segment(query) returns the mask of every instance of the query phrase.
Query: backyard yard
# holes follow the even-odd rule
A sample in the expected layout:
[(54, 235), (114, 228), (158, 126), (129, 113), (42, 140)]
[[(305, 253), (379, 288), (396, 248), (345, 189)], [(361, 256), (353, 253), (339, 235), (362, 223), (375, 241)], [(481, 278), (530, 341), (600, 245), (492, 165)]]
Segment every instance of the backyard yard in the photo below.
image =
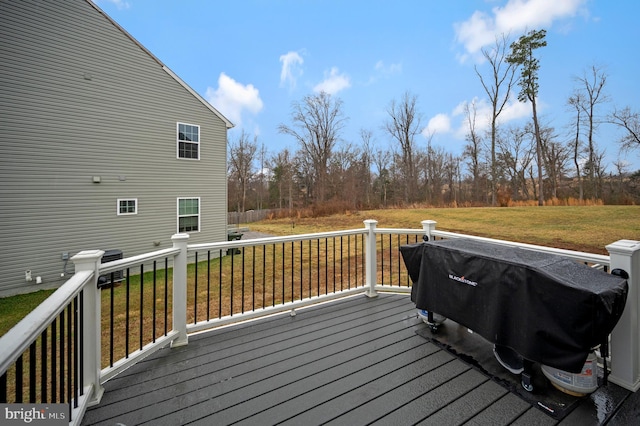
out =
[[(361, 228), (365, 219), (377, 219), (379, 228), (408, 228), (419, 229), (421, 220), (436, 220), (438, 229), (461, 233), (600, 254), (606, 254), (605, 246), (620, 239), (640, 240), (640, 206), (559, 206), (553, 207), (415, 209), (394, 209), (352, 212), (345, 214), (316, 218), (301, 217), (269, 219), (254, 223), (240, 225), (256, 232), (279, 236)], [(0, 335), (2, 335), (49, 295), (53, 291), (42, 291), (34, 293), (0, 299)], [(153, 300), (152, 288), (148, 287), (144, 299)]]

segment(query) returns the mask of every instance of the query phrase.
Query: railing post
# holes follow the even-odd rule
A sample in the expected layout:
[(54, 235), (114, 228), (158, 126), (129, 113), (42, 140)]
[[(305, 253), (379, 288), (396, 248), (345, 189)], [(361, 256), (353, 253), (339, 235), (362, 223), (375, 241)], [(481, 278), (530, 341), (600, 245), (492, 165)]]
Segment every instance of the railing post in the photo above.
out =
[(85, 271), (93, 271), (94, 275), (90, 283), (84, 286), (82, 294), (83, 312), (82, 322), (83, 326), (82, 346), (83, 354), (82, 366), (83, 370), (83, 387), (91, 386), (92, 393), (87, 405), (91, 406), (99, 403), (104, 392), (100, 382), (101, 362), (101, 297), (98, 285), (99, 269), (104, 252), (100, 249), (80, 252), (71, 258), (76, 272)]
[(178, 332), (178, 337), (171, 343), (171, 347), (176, 347), (183, 346), (188, 344), (188, 340), (186, 324), (187, 318), (187, 250), (189, 235), (185, 233), (179, 233), (172, 236), (173, 248), (179, 248), (180, 252), (174, 257), (173, 272), (173, 329)]
[(432, 220), (425, 220), (421, 222), (426, 237), (427, 236), (428, 237), (428, 241), (432, 241), (433, 238), (432, 233), (435, 230), (437, 222)]
[(366, 295), (369, 297), (376, 297), (377, 293), (375, 288), (377, 279), (377, 262), (376, 239), (375, 229), (378, 222), (375, 220), (370, 219), (364, 221), (365, 227), (367, 229), (366, 242), (365, 265), (365, 283), (367, 287)]
[(612, 382), (634, 392), (640, 389), (640, 269), (640, 241), (626, 240), (620, 240), (605, 247), (610, 255), (610, 270), (623, 269), (629, 276), (628, 280), (629, 288), (625, 309), (611, 336), (611, 371), (609, 378)]

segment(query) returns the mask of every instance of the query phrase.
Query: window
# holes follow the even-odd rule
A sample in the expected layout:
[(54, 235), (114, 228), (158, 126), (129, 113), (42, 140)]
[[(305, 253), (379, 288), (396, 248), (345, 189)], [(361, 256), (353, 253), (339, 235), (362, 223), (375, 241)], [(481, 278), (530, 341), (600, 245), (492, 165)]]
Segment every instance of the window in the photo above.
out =
[(191, 232), (200, 230), (200, 197), (196, 198), (178, 198), (178, 232)]
[(137, 214), (137, 199), (117, 199), (117, 215), (133, 215)]
[(199, 159), (199, 126), (182, 123), (178, 123), (177, 126), (177, 151), (178, 158), (187, 159)]

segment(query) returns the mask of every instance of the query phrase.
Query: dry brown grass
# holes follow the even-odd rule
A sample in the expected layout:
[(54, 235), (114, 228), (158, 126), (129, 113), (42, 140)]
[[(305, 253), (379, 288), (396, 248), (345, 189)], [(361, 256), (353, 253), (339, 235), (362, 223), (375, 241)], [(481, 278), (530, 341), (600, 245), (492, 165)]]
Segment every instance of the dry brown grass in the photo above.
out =
[(602, 254), (607, 254), (605, 246), (620, 239), (640, 240), (640, 206), (614, 206), (592, 205), (590, 206), (561, 206), (496, 208), (418, 208), (363, 211), (317, 218), (285, 218), (269, 220), (245, 225), (252, 230), (277, 235), (299, 234), (342, 229), (362, 228), (364, 219), (374, 219), (378, 221), (378, 227), (391, 228), (420, 228), (422, 220), (437, 220), (437, 229), (468, 234)]

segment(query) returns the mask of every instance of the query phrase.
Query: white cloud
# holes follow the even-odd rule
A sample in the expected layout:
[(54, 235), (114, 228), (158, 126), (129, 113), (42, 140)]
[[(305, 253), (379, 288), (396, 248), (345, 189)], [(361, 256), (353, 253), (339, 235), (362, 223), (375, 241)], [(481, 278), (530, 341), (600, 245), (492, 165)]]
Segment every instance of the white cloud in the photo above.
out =
[(422, 133), (426, 136), (437, 134), (442, 134), (447, 133), (451, 131), (451, 119), (447, 114), (441, 113), (430, 119), (426, 127)]
[(224, 73), (221, 73), (218, 80), (218, 88), (214, 89), (209, 87), (206, 91), (206, 99), (226, 117), (237, 126), (242, 123), (242, 115), (245, 110), (255, 115), (263, 109), (263, 102), (260, 98), (258, 89), (251, 84), (245, 85), (239, 83)]
[[(475, 131), (480, 133), (488, 130), (490, 127), (492, 112), (492, 108), (485, 98), (480, 100), (476, 97), (470, 101), (465, 100), (455, 107), (452, 113), (452, 117), (456, 117), (459, 124), (454, 133), (458, 139), (463, 139), (469, 131), (469, 126), (465, 112), (467, 105), (475, 107)], [(507, 109), (511, 108), (511, 103), (508, 103), (500, 116), (501, 121), (505, 122), (503, 115)]]
[(332, 67), (329, 73), (325, 72), (325, 79), (321, 82), (316, 85), (313, 89), (314, 92), (325, 92), (331, 95), (334, 95), (343, 90), (350, 87), (351, 85), (349, 77), (345, 74), (339, 74), (339, 71), (337, 67)]
[(375, 70), (385, 76), (393, 75), (394, 74), (398, 74), (402, 72), (402, 63), (394, 63), (387, 65), (380, 59), (375, 65)]
[(487, 14), (476, 10), (471, 17), (466, 21), (454, 24), (457, 41), (463, 44), (466, 52), (473, 54), (478, 53), (482, 47), (488, 45), (494, 41), (497, 30), (495, 29), (493, 19)]
[(469, 19), (463, 22), (454, 24), (457, 41), (463, 45), (466, 53), (460, 57), (464, 60), (471, 56), (481, 58), (480, 51), (483, 47), (494, 44), (496, 36), (503, 34), (514, 34), (522, 33), (529, 29), (538, 29), (544, 27), (550, 27), (554, 21), (575, 16), (580, 12), (587, 0), (508, 0), (504, 7), (493, 7), (491, 14), (476, 10)]
[(366, 82), (362, 83), (365, 85), (370, 85), (375, 83), (381, 78), (388, 78), (394, 75), (401, 74), (402, 72), (402, 63), (398, 63), (386, 64), (380, 59), (374, 66), (373, 73)]
[[(426, 128), (424, 129), (423, 134), (427, 135), (451, 133), (457, 139), (463, 140), (469, 131), (468, 123), (465, 114), (465, 107), (469, 104), (475, 104), (476, 113), (475, 132), (482, 133), (489, 130), (491, 121), (492, 111), (492, 105), (485, 99), (479, 100), (475, 98), (470, 101), (464, 101), (458, 104), (449, 114), (445, 113), (440, 113), (431, 118)], [(520, 102), (513, 96), (507, 103), (498, 118), (498, 124), (503, 125), (510, 122), (525, 119), (529, 119), (531, 115), (531, 107), (529, 103)]]
[(496, 28), (501, 32), (507, 32), (511, 29), (518, 31), (522, 31), (528, 28), (533, 28), (551, 26), (554, 20), (575, 16), (579, 9), (585, 2), (585, 0), (510, 0), (504, 8), (494, 8)]
[(282, 62), (282, 66), (280, 78), (280, 87), (288, 85), (291, 90), (296, 87), (297, 80), (303, 73), (301, 66), (304, 62), (303, 57), (297, 52), (291, 51), (279, 57), (280, 62)]
[[(498, 123), (501, 124), (506, 123), (524, 118), (530, 118), (532, 113), (531, 105), (527, 102), (520, 102), (516, 99), (511, 99), (507, 104), (501, 113), (498, 119)], [(539, 109), (542, 110), (544, 109), (544, 104), (539, 100)], [(491, 116), (487, 115), (487, 122)]]

